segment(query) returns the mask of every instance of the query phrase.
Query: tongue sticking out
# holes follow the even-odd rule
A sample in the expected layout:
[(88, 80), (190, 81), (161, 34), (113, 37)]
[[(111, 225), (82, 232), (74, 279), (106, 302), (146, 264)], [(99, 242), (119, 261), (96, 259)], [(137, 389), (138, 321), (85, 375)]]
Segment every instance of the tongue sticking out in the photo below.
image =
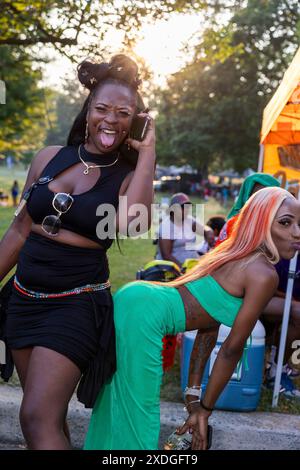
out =
[(105, 147), (109, 147), (113, 145), (115, 140), (116, 134), (108, 134), (102, 131), (100, 132), (100, 136), (101, 144)]

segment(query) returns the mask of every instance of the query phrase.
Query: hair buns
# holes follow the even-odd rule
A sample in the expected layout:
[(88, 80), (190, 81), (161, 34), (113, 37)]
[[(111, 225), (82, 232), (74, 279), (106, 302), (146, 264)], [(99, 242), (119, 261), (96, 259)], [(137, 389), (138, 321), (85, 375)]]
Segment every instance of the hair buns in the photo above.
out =
[(110, 73), (110, 77), (122, 80), (126, 82), (133, 87), (137, 88), (141, 81), (139, 80), (138, 75), (138, 68), (136, 63), (130, 58), (123, 54), (120, 54), (113, 56), (109, 63)]
[(86, 60), (81, 63), (77, 68), (78, 76), (79, 80), (84, 86), (90, 90), (92, 90), (96, 87), (98, 83), (107, 78), (113, 78), (124, 82), (136, 90), (141, 82), (138, 77), (138, 68), (135, 62), (124, 54), (120, 54), (113, 56), (109, 63), (102, 62), (99, 65)]
[(95, 64), (91, 62), (85, 60), (80, 64), (77, 69), (79, 81), (87, 88), (91, 90), (95, 87), (98, 82), (106, 78), (107, 78), (109, 70), (109, 65), (106, 63)]

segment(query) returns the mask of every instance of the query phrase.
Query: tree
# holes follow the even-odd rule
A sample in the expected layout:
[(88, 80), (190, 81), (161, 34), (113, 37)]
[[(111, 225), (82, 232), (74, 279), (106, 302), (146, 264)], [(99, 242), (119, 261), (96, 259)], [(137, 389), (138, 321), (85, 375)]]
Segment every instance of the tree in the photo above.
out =
[(53, 92), (49, 91), (47, 94), (47, 116), (48, 128), (45, 143), (45, 145), (66, 145), (66, 142), (70, 129), (75, 118), (79, 112), (88, 94), (78, 87), (78, 81), (70, 80), (66, 82), (64, 89), (61, 93)]
[(196, 46), (193, 61), (172, 77), (168, 83), (168, 88), (161, 93), (159, 108), (158, 131), (158, 154), (162, 161), (183, 163), (192, 162), (200, 168), (220, 169), (232, 167), (238, 170), (242, 170), (250, 166), (255, 168), (257, 164), (259, 133), (263, 108), (276, 88), (296, 49), (300, 32), (299, 21), (300, 6), (297, 0), (248, 0), (232, 7), (232, 15), (226, 24), (216, 25), (216, 16), (212, 16), (211, 24)]
[[(104, 0), (71, 0), (67, 2), (60, 0), (40, 0), (26, 1), (0, 0), (1, 15), (0, 20), (0, 79), (7, 85), (7, 105), (0, 105), (0, 152), (14, 152), (19, 156), (23, 155), (25, 150), (32, 152), (42, 145), (47, 130), (48, 141), (61, 140), (66, 129), (67, 121), (63, 121), (61, 109), (66, 103), (71, 104), (65, 96), (60, 96), (57, 101), (58, 123), (54, 118), (53, 127), (47, 104), (52, 94), (40, 88), (41, 73), (37, 65), (39, 61), (47, 61), (45, 46), (51, 46), (75, 62), (91, 53), (108, 53), (101, 50), (102, 40), (110, 28), (122, 29), (125, 33), (124, 47), (128, 47), (134, 38), (143, 19), (149, 16), (154, 19), (164, 17), (172, 11), (183, 12), (194, 11), (200, 8), (203, 2), (190, 2), (183, 0), (148, 0), (144, 1), (124, 0), (115, 0), (108, 2)], [(68, 108), (71, 116), (76, 107), (74, 103), (74, 109)]]
[(42, 145), (45, 135), (44, 115), (45, 114), (43, 94), (42, 90), (38, 87), (38, 83), (41, 78), (41, 72), (37, 69), (32, 68), (31, 58), (26, 53), (14, 48), (2, 46), (0, 60), (0, 79), (6, 84), (6, 103), (0, 105), (0, 153), (12, 153), (19, 158), (25, 150), (30, 151)]
[[(122, 30), (126, 33), (125, 38), (125, 45), (134, 39), (136, 33), (145, 17), (156, 19), (161, 18), (172, 12), (187, 12), (200, 10), (206, 2), (201, 1), (191, 2), (184, 0), (146, 0), (142, 1), (128, 0), (115, 0), (108, 2), (104, 0), (71, 0), (67, 2), (60, 0), (35, 0), (30, 2), (22, 1), (1, 0), (0, 37), (0, 45), (15, 45), (25, 47), (44, 44), (52, 45), (61, 53), (68, 54), (70, 47), (80, 45), (82, 54), (98, 52), (102, 41), (109, 29), (113, 27)], [(77, 56), (78, 51), (73, 48), (72, 53), (68, 55), (70, 59), (76, 60), (73, 55)], [(80, 41), (84, 35), (89, 41)]]

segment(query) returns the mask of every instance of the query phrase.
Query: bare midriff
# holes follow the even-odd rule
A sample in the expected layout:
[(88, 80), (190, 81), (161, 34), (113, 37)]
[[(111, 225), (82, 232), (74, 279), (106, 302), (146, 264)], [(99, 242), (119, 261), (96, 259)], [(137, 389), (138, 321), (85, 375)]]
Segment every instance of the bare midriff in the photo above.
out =
[(176, 287), (182, 299), (184, 306), (186, 318), (186, 330), (203, 329), (207, 329), (218, 326), (221, 324), (218, 322), (207, 313), (198, 301), (184, 285)]
[(54, 235), (49, 235), (42, 229), (41, 225), (36, 224), (32, 224), (31, 231), (47, 238), (55, 241), (59, 243), (67, 244), (73, 246), (84, 248), (100, 249), (104, 249), (101, 244), (68, 230), (64, 229), (60, 229), (57, 235), (53, 236)]

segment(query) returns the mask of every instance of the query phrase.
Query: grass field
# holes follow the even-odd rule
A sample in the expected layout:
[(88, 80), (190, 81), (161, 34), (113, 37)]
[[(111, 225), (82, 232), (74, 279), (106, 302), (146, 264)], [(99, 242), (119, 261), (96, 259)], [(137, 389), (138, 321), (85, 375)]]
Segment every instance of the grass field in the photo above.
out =
[[(155, 249), (152, 239), (128, 239), (124, 240), (120, 240), (121, 253), (115, 241), (108, 253), (111, 273), (110, 278), (114, 291), (125, 283), (135, 279), (137, 270), (141, 268), (154, 257)], [(11, 171), (1, 167), (0, 170), (0, 190), (4, 191), (10, 195), (10, 188), (14, 179), (18, 180), (20, 187), (25, 183), (26, 173), (23, 169), (16, 169)], [(12, 202), (10, 199), (8, 207), (0, 207), (0, 236), (1, 238), (13, 219), (14, 208), (12, 207)], [(213, 215), (220, 214), (224, 214), (224, 210), (216, 201), (212, 200), (204, 205), (204, 221), (208, 220)], [(160, 202), (162, 198), (170, 197), (170, 194), (164, 193), (156, 193), (155, 198), (156, 203)], [(204, 203), (199, 198), (191, 197), (193, 203)]]
[[(115, 242), (109, 252), (109, 257), (111, 274), (110, 277), (114, 291), (125, 283), (135, 279), (136, 271), (141, 268), (154, 257), (155, 249), (151, 239), (120, 240), (121, 254)], [(182, 401), (182, 395), (180, 387), (180, 351), (177, 349), (174, 367), (164, 375), (161, 395), (162, 399), (170, 401)], [(10, 194), (10, 188), (14, 179), (19, 181), (20, 187), (24, 183), (26, 175), (25, 171), (21, 169), (16, 169), (10, 172), (6, 169), (0, 168), (0, 189)], [(0, 207), (0, 239), (7, 229), (13, 217), (14, 209), (9, 201), (9, 207)], [(204, 205), (204, 221), (207, 221), (212, 215), (223, 214), (227, 212), (215, 200), (211, 200)], [(300, 414), (300, 403), (294, 403), (289, 400), (281, 398), (279, 402), (279, 406), (275, 411)], [(263, 390), (259, 406), (259, 411), (271, 411), (272, 392)], [(165, 193), (157, 193), (155, 197), (155, 202), (160, 202), (161, 198), (171, 196)], [(18, 384), (18, 378), (14, 375), (11, 385)], [(193, 203), (204, 203), (198, 198), (192, 198)], [(300, 380), (298, 379), (297, 384), (300, 389)]]

